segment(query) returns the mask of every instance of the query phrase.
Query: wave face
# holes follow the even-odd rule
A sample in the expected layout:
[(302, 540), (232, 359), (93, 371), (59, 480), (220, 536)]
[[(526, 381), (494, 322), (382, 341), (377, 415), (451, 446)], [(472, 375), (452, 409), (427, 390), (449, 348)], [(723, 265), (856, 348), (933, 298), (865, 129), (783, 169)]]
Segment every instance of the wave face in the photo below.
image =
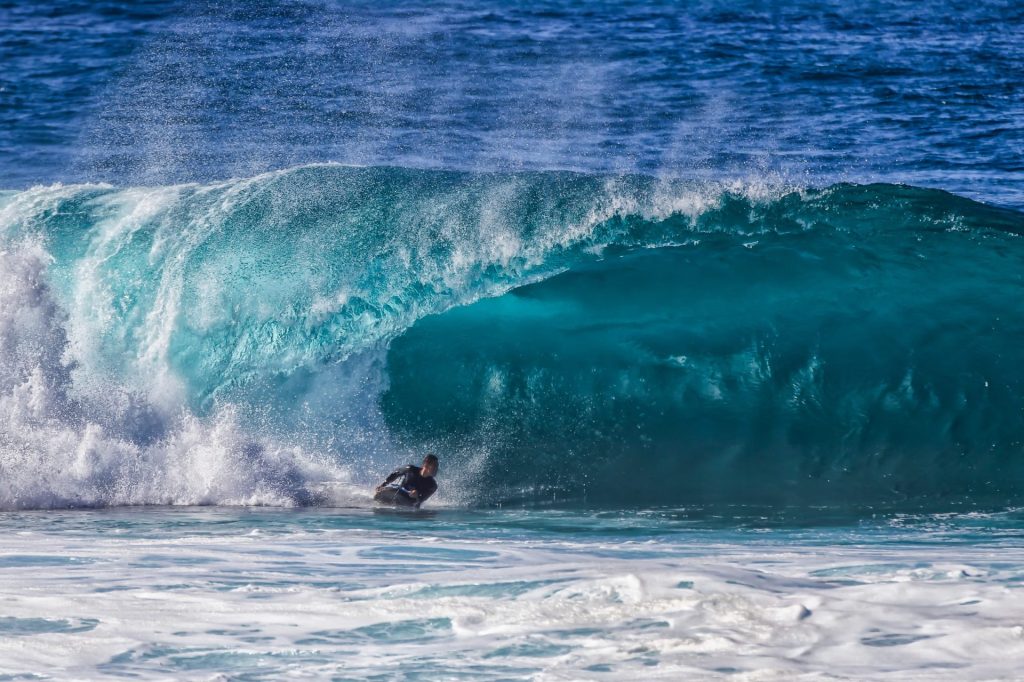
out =
[(45, 187), (0, 195), (0, 502), (4, 508), (157, 503), (316, 504), (322, 481), (365, 483), (403, 458), (434, 448), (444, 461), (442, 500), (450, 503), (551, 502), (614, 506), (704, 503), (880, 504), (910, 500), (942, 507), (961, 501), (1007, 504), (1024, 500), (1024, 215), (939, 191), (892, 185), (837, 185), (821, 190), (552, 172), (485, 174), (315, 165), (217, 184), (124, 189), (93, 185)]

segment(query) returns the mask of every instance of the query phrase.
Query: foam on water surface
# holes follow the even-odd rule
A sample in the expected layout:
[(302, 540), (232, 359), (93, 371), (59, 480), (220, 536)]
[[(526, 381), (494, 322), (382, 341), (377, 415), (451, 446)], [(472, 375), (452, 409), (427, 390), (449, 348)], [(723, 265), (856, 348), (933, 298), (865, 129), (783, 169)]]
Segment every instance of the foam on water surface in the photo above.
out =
[(730, 679), (1015, 680), (1024, 661), (1024, 558), (1017, 511), (972, 518), (902, 517), (810, 527), (774, 523), (756, 515), (717, 521), (693, 510), (585, 515), (566, 512), (437, 512), (414, 515), (354, 510), (127, 510), (99, 512), (6, 513), (0, 519), (5, 535), (0, 578), (0, 673), (82, 678), (297, 679)]

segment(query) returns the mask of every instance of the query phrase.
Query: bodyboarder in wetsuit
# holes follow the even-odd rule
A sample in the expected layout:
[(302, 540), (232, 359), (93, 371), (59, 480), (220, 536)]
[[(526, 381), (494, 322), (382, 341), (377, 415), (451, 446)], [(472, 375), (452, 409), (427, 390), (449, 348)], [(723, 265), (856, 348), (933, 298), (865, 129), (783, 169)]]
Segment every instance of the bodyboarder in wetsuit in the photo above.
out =
[(411, 465), (401, 468), (389, 474), (383, 483), (376, 488), (374, 500), (378, 502), (399, 506), (408, 506), (417, 508), (431, 496), (437, 490), (437, 484), (434, 478), (438, 469), (438, 458), (432, 454), (428, 454), (424, 459), (421, 466)]

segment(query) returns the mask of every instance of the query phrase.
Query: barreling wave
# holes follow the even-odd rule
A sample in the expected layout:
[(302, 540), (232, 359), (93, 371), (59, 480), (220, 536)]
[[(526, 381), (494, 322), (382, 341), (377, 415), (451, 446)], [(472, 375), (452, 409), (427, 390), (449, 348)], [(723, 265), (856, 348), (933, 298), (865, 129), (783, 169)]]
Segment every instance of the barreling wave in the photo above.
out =
[(428, 448), (443, 454), (448, 503), (545, 502), (619, 506), (729, 502), (881, 504), (911, 500), (944, 506), (960, 501), (1007, 504), (1024, 500), (1024, 215), (935, 190), (889, 185), (837, 185), (823, 189), (675, 181), (556, 172), (489, 174), (317, 165), (215, 184), (123, 189), (104, 186), (52, 186), (0, 195), (0, 508), (133, 504), (309, 504), (323, 501), (323, 481), (369, 482), (382, 468)]

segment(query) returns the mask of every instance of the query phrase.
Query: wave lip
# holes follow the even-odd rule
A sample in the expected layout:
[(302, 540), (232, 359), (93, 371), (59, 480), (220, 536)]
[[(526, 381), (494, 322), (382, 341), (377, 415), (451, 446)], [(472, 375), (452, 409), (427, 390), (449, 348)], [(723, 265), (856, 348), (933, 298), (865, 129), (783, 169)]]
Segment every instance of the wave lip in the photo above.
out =
[(678, 181), (554, 172), (491, 174), (317, 165), (213, 184), (126, 189), (98, 185), (39, 188), (0, 196), (0, 269), (7, 274), (0, 297), (0, 397), (5, 409), (0, 445), (4, 507), (161, 503), (314, 503), (325, 479), (368, 481), (395, 460), (433, 448), (447, 454), (451, 500), (470, 504), (554, 499), (617, 507), (686, 501), (779, 502), (934, 500), (1018, 501), (1024, 491), (1021, 352), (1024, 215), (934, 190), (892, 185), (837, 185), (823, 189)]

